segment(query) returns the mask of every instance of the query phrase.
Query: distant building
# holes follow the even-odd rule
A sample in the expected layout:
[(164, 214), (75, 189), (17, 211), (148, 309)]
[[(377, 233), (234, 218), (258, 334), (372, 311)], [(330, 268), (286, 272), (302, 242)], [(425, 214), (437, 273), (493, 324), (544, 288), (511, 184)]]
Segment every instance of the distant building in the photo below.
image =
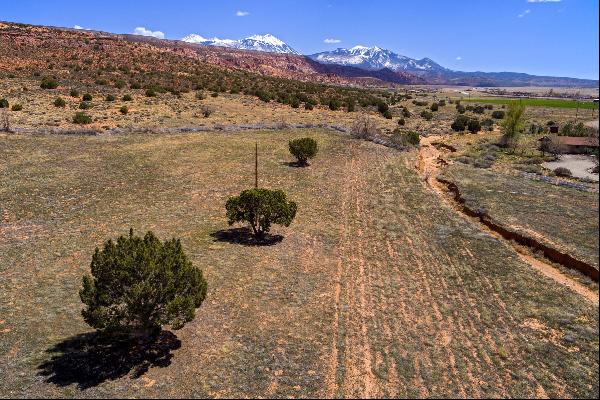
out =
[(596, 137), (582, 137), (560, 136), (545, 136), (539, 139), (540, 145), (540, 150), (549, 152), (553, 152), (571, 154), (586, 154), (598, 149), (599, 145), (599, 139)]

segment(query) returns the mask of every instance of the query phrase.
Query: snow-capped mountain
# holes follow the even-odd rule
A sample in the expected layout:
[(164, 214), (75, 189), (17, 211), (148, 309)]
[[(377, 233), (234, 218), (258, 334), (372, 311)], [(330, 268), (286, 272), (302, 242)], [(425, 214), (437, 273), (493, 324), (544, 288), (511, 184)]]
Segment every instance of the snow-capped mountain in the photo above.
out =
[(300, 54), (284, 42), (270, 34), (262, 35), (255, 35), (239, 40), (212, 38), (205, 38), (197, 34), (191, 34), (181, 39), (185, 42), (208, 45), (227, 47), (245, 50), (249, 50), (278, 53)]
[(357, 67), (362, 69), (371, 70), (380, 70), (386, 68), (396, 72), (400, 71), (419, 72), (429, 72), (446, 71), (446, 69), (428, 58), (418, 60), (394, 53), (391, 51), (375, 47), (356, 46), (349, 49), (339, 48), (333, 51), (319, 53), (308, 56), (312, 59), (318, 62), (326, 64), (334, 64)]

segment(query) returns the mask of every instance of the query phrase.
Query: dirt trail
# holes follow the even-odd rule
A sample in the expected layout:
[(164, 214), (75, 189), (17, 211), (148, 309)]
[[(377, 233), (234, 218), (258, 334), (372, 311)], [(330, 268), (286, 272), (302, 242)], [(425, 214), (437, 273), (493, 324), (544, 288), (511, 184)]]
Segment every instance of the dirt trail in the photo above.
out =
[(592, 290), (575, 280), (564, 274), (558, 269), (550, 264), (544, 262), (525, 253), (519, 248), (503, 238), (502, 235), (464, 213), (461, 208), (451, 197), (436, 178), (442, 168), (449, 164), (444, 157), (444, 152), (439, 150), (438, 147), (442, 147), (446, 152), (451, 150), (441, 146), (435, 146), (440, 137), (430, 136), (421, 139), (421, 146), (418, 159), (417, 168), (424, 180), (443, 200), (448, 205), (466, 220), (477, 225), (480, 230), (483, 230), (514, 249), (523, 261), (544, 275), (569, 288), (595, 304), (599, 303), (599, 293)]

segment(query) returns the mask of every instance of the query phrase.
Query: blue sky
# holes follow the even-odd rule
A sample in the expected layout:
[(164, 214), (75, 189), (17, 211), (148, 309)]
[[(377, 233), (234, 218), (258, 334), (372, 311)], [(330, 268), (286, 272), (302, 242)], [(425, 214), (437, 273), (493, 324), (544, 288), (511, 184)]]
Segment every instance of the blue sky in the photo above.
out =
[(132, 33), (136, 27), (143, 27), (150, 32), (160, 31), (169, 39), (179, 39), (192, 32), (209, 37), (238, 39), (249, 35), (270, 33), (278, 37), (300, 52), (305, 54), (357, 45), (375, 45), (415, 58), (428, 57), (449, 68), (467, 71), (514, 71), (534, 74), (598, 79), (599, 71), (598, 63), (599, 49), (598, 0), (417, 0), (413, 1), (345, 0), (331, 0), (193, 1), (179, 0), (171, 2), (152, 0), (140, 1), (94, 0), (80, 1), (0, 0), (0, 20), (66, 27), (78, 26), (118, 33)]

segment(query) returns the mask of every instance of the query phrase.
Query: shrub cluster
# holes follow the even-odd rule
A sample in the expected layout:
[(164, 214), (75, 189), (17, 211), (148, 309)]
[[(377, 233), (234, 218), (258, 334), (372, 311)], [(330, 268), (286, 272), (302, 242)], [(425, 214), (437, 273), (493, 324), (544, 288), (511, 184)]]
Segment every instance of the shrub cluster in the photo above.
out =
[(558, 167), (553, 171), (556, 176), (563, 177), (572, 177), (572, 173), (568, 168), (562, 167)]
[(425, 110), (423, 110), (420, 114), (421, 117), (426, 120), (429, 121), (433, 118), (433, 114), (429, 111)]
[(55, 78), (47, 76), (43, 77), (41, 81), (40, 86), (42, 89), (54, 89), (58, 87), (59, 85), (58, 81)]
[(82, 112), (78, 112), (74, 115), (73, 119), (73, 123), (78, 124), (90, 124), (92, 121), (91, 117), (88, 115)]
[(55, 107), (59, 108), (63, 108), (67, 105), (66, 104), (65, 100), (60, 97), (57, 97), (54, 101), (53, 103)]

